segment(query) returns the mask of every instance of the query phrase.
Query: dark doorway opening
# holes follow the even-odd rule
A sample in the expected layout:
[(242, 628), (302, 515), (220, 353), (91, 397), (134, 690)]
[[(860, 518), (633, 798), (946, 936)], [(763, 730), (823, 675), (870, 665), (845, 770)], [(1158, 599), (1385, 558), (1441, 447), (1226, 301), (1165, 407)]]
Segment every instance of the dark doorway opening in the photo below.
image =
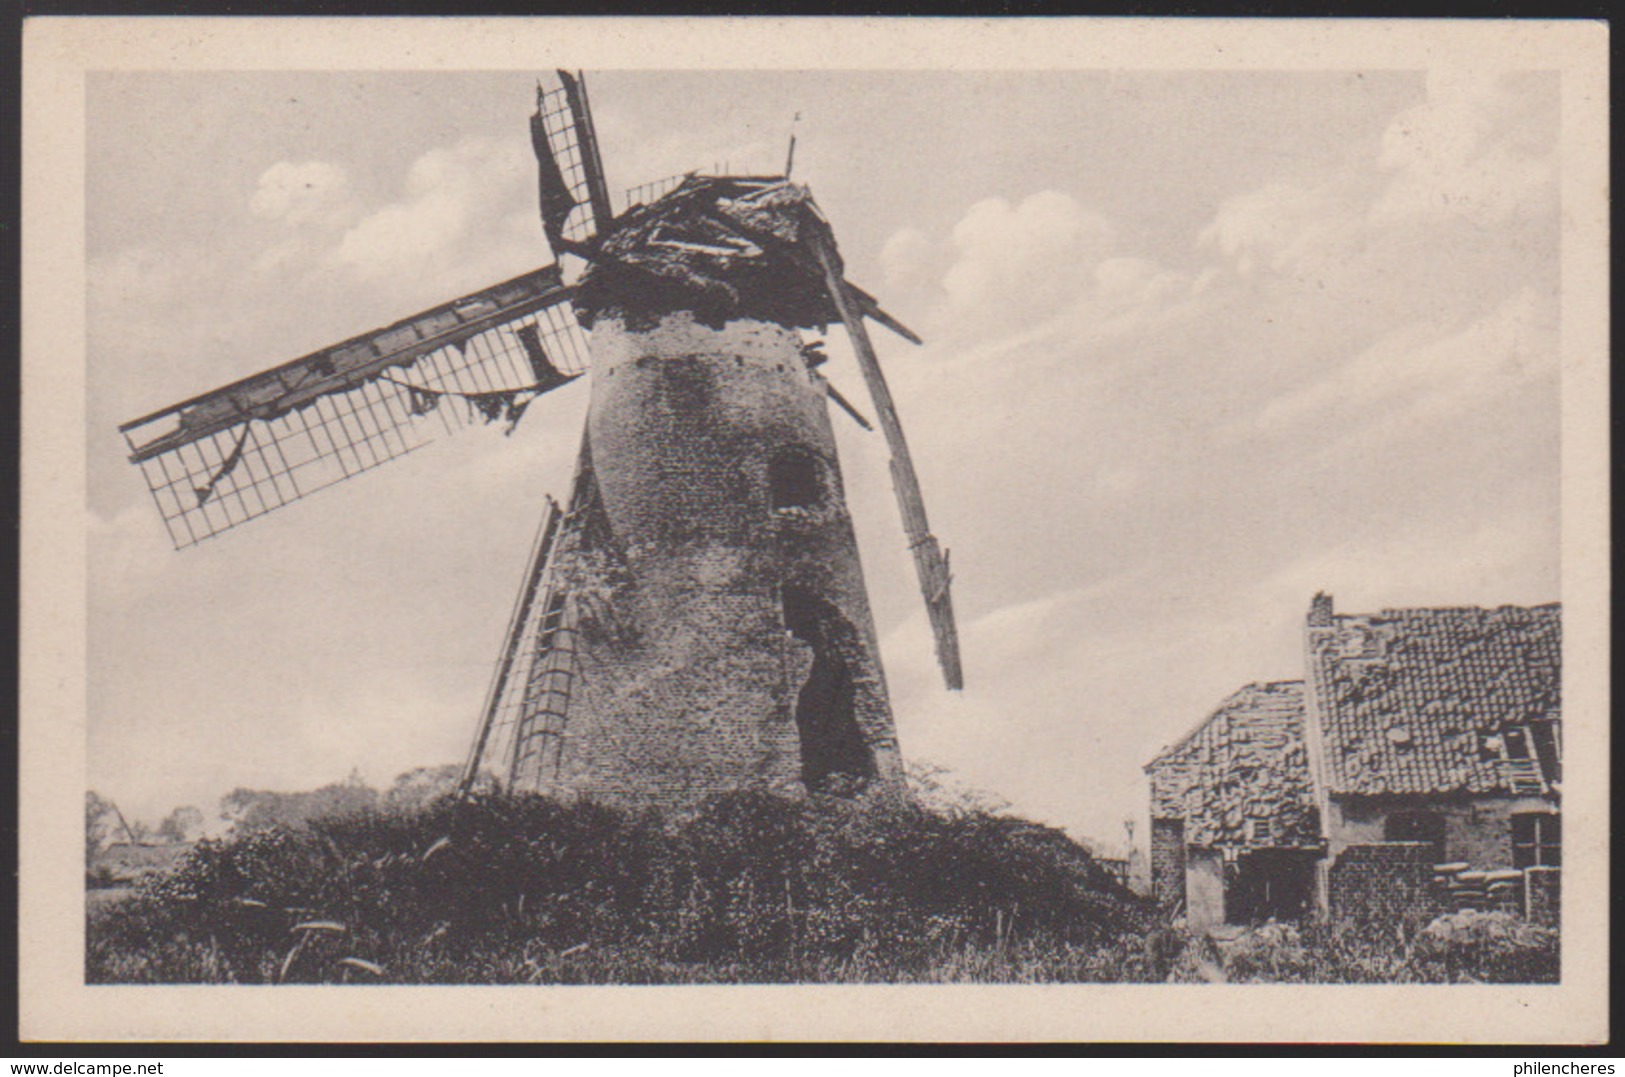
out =
[(771, 459), (768, 466), (769, 502), (773, 510), (814, 507), (823, 499), (818, 462), (811, 454), (797, 448), (782, 452)]
[(873, 757), (856, 722), (853, 667), (861, 652), (857, 633), (833, 606), (802, 589), (788, 585), (782, 589), (783, 624), (793, 636), (813, 649), (813, 663), (797, 699), (795, 714), (799, 734), (802, 780), (809, 791), (829, 791), (848, 783), (868, 780), (876, 775)]
[(1319, 851), (1267, 847), (1240, 854), (1232, 864), (1226, 890), (1226, 921), (1235, 924), (1257, 924), (1268, 920), (1291, 921), (1300, 919), (1310, 912), (1314, 891), (1315, 866)]

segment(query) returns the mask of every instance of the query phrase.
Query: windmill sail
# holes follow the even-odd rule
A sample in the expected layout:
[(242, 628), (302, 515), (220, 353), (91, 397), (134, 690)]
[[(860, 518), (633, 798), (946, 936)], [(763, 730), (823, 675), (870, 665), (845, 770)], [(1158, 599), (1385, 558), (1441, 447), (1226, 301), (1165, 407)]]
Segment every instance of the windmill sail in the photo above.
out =
[(593, 240), (607, 231), (613, 215), (607, 183), (603, 170), (584, 79), (563, 70), (557, 72), (561, 86), (548, 91), (538, 86), (537, 109), (531, 120), (532, 146), (538, 162), (539, 201), (544, 230), (555, 253), (589, 254)]
[[(890, 448), (893, 484), (933, 632), (936, 653), (947, 687), (956, 691), (963, 688), (963, 673), (951, 594), (951, 576), (946, 555), (930, 530), (919, 482), (893, 401), (862, 319), (870, 308), (879, 311), (872, 298), (843, 281), (832, 239), (815, 231), (811, 240), (830, 297), (846, 329), (876, 408), (876, 414)], [(914, 336), (899, 325), (898, 330), (913, 340)]]
[(186, 547), (391, 460), (476, 420), (517, 422), (532, 399), (577, 377), (587, 366), (586, 340), (565, 302), (572, 297), (556, 266), (548, 266), (121, 425), (133, 462), (141, 467), (176, 549)]

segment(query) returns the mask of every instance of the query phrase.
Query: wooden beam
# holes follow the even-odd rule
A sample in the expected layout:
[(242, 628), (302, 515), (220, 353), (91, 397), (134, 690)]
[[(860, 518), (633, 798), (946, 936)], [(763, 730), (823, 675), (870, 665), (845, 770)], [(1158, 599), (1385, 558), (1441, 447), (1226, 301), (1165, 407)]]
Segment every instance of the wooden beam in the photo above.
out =
[(503, 689), (510, 675), (553, 543), (557, 533), (560, 514), (557, 505), (550, 496), (546, 503), (544, 519), (527, 565), (524, 581), (512, 612), (503, 650), (489, 686), (476, 735), (457, 786), (456, 796), (460, 801), (468, 796), (478, 778), (479, 770), (500, 705)]
[(115, 802), (109, 802), (130, 844), (138, 844), (138, 838)]
[(922, 339), (908, 327), (884, 310), (870, 294), (848, 281), (846, 285), (857, 301), (864, 314), (915, 345), (922, 345)]
[(551, 265), (344, 341), (125, 423), (117, 429), (127, 435), (145, 425), (174, 415), (177, 428), (135, 447), (128, 457), (135, 464), (252, 419), (271, 419), (305, 405), (326, 394), (355, 388), (393, 366), (405, 365), (437, 349), (452, 346), (538, 310), (571, 300), (574, 289), (564, 285), (558, 265)]
[(812, 246), (824, 274), (826, 286), (847, 331), (876, 409), (876, 416), (890, 448), (893, 484), (934, 636), (937, 657), (948, 688), (959, 691), (963, 686), (963, 675), (950, 591), (951, 579), (946, 558), (930, 530), (918, 480), (896, 409), (865, 327), (861, 302), (849, 289), (841, 276), (831, 241), (820, 230), (812, 236)]
[(828, 396), (843, 410), (863, 429), (867, 431), (872, 431), (873, 427), (867, 419), (826, 379), (825, 386)]
[(614, 216), (593, 121), (584, 77), (578, 72), (574, 75), (564, 70), (558, 71), (575, 125), (577, 149), (587, 186), (594, 227), (594, 239), (602, 240), (608, 232)]

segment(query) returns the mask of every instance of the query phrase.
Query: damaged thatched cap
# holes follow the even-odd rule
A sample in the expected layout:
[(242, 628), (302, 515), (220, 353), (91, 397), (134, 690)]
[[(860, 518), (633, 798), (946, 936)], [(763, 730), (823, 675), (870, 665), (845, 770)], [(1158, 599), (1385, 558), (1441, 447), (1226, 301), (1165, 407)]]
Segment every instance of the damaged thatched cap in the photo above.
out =
[(617, 220), (577, 284), (575, 307), (580, 322), (588, 328), (599, 315), (621, 316), (630, 324), (647, 323), (676, 311), (690, 311), (702, 322), (719, 326), (730, 319), (751, 318), (793, 327), (823, 326), (838, 319), (812, 244), (821, 241), (833, 255), (836, 248), (829, 228), (807, 189), (780, 177), (714, 177), (693, 175), (654, 204), (634, 207)]

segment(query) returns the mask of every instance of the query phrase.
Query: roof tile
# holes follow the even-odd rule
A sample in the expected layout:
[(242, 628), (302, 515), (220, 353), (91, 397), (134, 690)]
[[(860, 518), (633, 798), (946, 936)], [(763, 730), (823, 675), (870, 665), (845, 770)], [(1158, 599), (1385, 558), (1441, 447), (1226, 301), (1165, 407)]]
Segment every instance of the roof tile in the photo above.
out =
[(1508, 726), (1557, 719), (1560, 713), (1560, 606), (1387, 610), (1375, 615), (1334, 615), (1330, 627), (1309, 627), (1308, 676), (1314, 692), (1331, 793), (1381, 794), (1509, 791), (1495, 754), (1481, 750), (1482, 738)]

